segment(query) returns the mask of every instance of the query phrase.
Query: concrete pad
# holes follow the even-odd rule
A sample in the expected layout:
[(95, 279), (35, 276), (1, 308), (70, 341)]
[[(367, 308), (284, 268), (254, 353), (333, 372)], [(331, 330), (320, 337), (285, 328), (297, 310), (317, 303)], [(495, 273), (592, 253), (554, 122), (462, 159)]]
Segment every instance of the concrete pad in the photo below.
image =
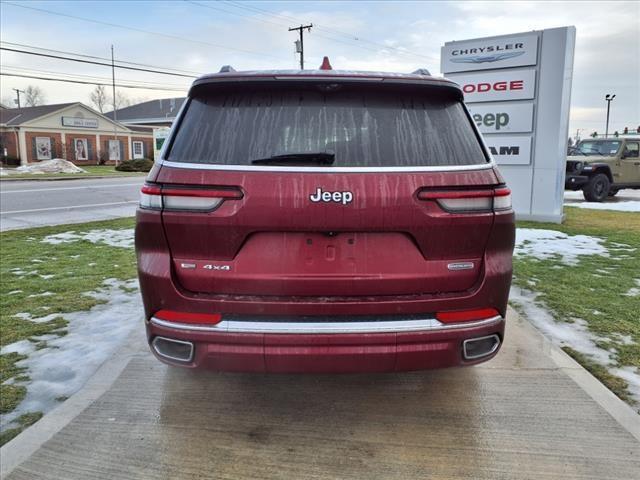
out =
[[(640, 479), (639, 416), (600, 385), (578, 366), (512, 311), (508, 319), (506, 346), (494, 360), (480, 367), (400, 374), (329, 376), (257, 375), (198, 372), (166, 367), (146, 353), (130, 354), (127, 366), (107, 391), (49, 439), (6, 478), (11, 479), (111, 479), (290, 478), (303, 479), (348, 478), (581, 479)], [(0, 450), (3, 462), (36, 445), (22, 441), (23, 433)], [(46, 417), (28, 431), (32, 436)]]

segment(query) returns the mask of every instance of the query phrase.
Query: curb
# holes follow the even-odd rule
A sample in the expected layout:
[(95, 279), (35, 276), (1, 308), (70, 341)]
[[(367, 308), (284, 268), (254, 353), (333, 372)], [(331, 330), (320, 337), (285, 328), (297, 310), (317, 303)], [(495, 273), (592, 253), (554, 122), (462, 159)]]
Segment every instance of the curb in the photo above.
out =
[(572, 380), (615, 420), (619, 425), (640, 442), (640, 415), (629, 405), (618, 397), (581, 365), (543, 334), (527, 319), (509, 306), (508, 318), (511, 322), (515, 321), (540, 339), (543, 352), (547, 354), (556, 365), (563, 372)]

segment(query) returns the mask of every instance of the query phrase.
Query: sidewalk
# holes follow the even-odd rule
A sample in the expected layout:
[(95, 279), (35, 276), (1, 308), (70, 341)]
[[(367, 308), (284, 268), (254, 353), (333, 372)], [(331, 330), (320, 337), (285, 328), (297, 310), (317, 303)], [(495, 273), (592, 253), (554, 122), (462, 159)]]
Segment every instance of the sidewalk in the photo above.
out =
[(282, 375), (275, 376), (205, 373), (167, 367), (154, 360), (139, 337), (103, 367), (87, 387), (1, 449), (3, 479), (52, 479), (311, 478), (379, 478), (390, 479), (433, 478), (489, 479), (631, 479), (640, 477), (640, 416), (510, 310), (504, 349), (495, 359), (479, 367), (389, 375), (302, 376)]

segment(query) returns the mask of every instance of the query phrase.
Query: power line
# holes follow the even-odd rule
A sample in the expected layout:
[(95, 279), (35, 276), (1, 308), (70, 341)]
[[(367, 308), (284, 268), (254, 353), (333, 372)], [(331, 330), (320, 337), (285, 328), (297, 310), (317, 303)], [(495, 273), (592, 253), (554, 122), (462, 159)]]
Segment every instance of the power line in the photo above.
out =
[(171, 39), (210, 46), (214, 47), (262, 57), (269, 57), (281, 60), (282, 58), (267, 53), (242, 49), (188, 38), (170, 34), (146, 30), (134, 27), (107, 22), (54, 11), (50, 10), (3, 1), (3, 5), (9, 5), (17, 7), (59, 16), (93, 23), (112, 27), (124, 29)]
[[(44, 51), (64, 54), (87, 58), (110, 61), (110, 58), (77, 53), (46, 48), (30, 45), (11, 42), (0, 40), (0, 42), (9, 45), (34, 49)], [(177, 69), (169, 67), (140, 63), (122, 60), (116, 60), (116, 63), (121, 63), (129, 65), (133, 65), (166, 70), (171, 70), (175, 72), (187, 73), (194, 74), (198, 76), (202, 75), (202, 73), (188, 70)]]
[(283, 24), (278, 23), (262, 19), (258, 19), (250, 16), (228, 10), (222, 9), (218, 7), (215, 7), (209, 4), (204, 4), (196, 1), (190, 0), (182, 0), (187, 3), (188, 3), (205, 8), (222, 12), (241, 17), (242, 18), (247, 18), (252, 20), (269, 24), (279, 27), (279, 28), (283, 26)]
[[(99, 62), (56, 55), (36, 52), (32, 52), (25, 50), (9, 48), (0, 46), (0, 50), (3, 50), (43, 57), (72, 61), (81, 63), (105, 66), (111, 67), (110, 63)], [(160, 74), (190, 78), (196, 78), (195, 76), (176, 73), (167, 72), (159, 70), (146, 69), (144, 68), (115, 65), (116, 68)]]
[[(439, 62), (439, 59), (431, 56), (419, 54), (400, 47), (395, 47), (383, 44), (361, 37), (319, 24), (313, 24), (317, 29), (336, 34), (344, 37), (356, 42), (364, 42), (386, 49), (393, 50), (400, 54), (419, 57), (431, 60), (435, 60)], [(277, 14), (265, 9), (252, 5), (242, 4), (238, 2), (230, 0), (227, 0), (226, 3), (241, 9), (252, 11), (275, 18), (280, 18), (288, 22), (294, 22), (299, 23), (299, 19), (287, 15)], [(329, 37), (325, 37), (336, 41), (340, 41)], [(359, 45), (362, 49), (363, 45)]]
[[(113, 83), (104, 83), (88, 81), (65, 79), (28, 75), (0, 72), (0, 76), (7, 76), (25, 78), (49, 81), (54, 81), (70, 83), (90, 85), (111, 86)], [(116, 84), (116, 86), (123, 88), (143, 89), (165, 91), (174, 91), (185, 92), (189, 89), (164, 88), (140, 85), (128, 85)]]
[[(188, 3), (198, 6), (238, 16), (242, 18), (246, 18), (255, 22), (260, 22), (279, 27), (277, 28), (287, 27), (289, 24), (282, 23), (278, 23), (248, 15), (246, 15), (212, 6), (208, 4), (205, 4), (191, 0), (182, 0)], [(316, 36), (335, 42), (351, 46), (354, 46), (352, 43), (323, 34), (316, 34)], [(379, 50), (356, 44), (355, 46), (360, 48), (380, 54)], [(293, 18), (291, 17), (279, 17), (282, 18)], [(244, 8), (240, 6), (237, 6), (237, 8)], [(277, 18), (277, 15), (271, 15)], [(258, 12), (262, 15), (266, 15), (265, 14)], [(298, 22), (294, 18), (293, 21)]]

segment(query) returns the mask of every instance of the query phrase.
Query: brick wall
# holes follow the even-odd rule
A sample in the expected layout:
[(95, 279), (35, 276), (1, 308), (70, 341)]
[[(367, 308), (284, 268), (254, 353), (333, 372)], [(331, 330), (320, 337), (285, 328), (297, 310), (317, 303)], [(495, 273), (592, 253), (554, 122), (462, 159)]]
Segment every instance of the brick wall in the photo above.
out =
[(61, 135), (60, 133), (48, 132), (25, 132), (26, 144), (26, 158), (29, 163), (38, 161), (35, 149), (35, 137), (46, 137), (50, 138), (51, 152), (51, 158), (66, 158), (66, 146), (62, 144)]
[(152, 159), (154, 154), (153, 147), (153, 139), (146, 137), (139, 137), (131, 136), (132, 148), (133, 153), (133, 141), (139, 141), (143, 142), (143, 158)]
[[(75, 164), (80, 165), (92, 165), (97, 164), (98, 158), (98, 154), (96, 146), (96, 135), (81, 134), (81, 133), (76, 134), (66, 133), (65, 135), (67, 156), (67, 160), (71, 161)], [(75, 152), (77, 139), (86, 139), (87, 143), (87, 160), (77, 160)]]
[(7, 152), (7, 156), (12, 157), (18, 157), (17, 132), (13, 131), (4, 131), (0, 133), (0, 156), (4, 156), (4, 148)]

